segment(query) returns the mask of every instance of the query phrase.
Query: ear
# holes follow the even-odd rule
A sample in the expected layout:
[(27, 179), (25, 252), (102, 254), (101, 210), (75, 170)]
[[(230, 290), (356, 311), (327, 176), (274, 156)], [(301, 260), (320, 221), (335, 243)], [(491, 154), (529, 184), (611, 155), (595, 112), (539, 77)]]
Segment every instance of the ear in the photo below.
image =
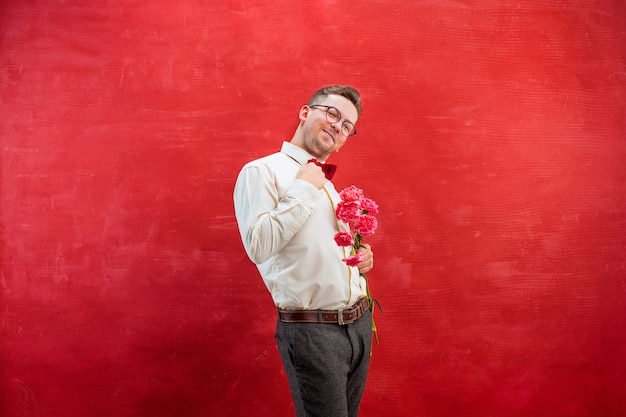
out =
[(311, 109), (310, 108), (308, 105), (303, 105), (300, 110), (299, 113), (299, 117), (300, 121), (304, 122), (308, 116), (309, 113)]

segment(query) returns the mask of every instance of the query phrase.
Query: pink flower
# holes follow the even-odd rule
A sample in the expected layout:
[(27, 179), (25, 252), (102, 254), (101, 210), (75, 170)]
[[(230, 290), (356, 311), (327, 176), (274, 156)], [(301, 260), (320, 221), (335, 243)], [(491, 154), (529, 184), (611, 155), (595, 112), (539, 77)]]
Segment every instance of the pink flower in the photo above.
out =
[(364, 254), (362, 253), (357, 253), (347, 258), (341, 260), (344, 262), (349, 266), (357, 266), (362, 262), (364, 258)]
[(357, 253), (359, 249), (363, 247), (362, 242), (363, 237), (372, 235), (376, 230), (378, 226), (378, 222), (374, 215), (378, 213), (378, 205), (372, 200), (365, 197), (362, 190), (352, 185), (339, 192), (341, 200), (337, 205), (336, 212), (336, 217), (340, 220), (348, 224), (350, 230), (336, 233), (334, 238), (337, 245), (344, 247), (348, 246), (352, 246), (351, 253), (354, 255), (342, 260), (349, 266), (357, 266), (362, 262), (363, 258), (362, 254)]
[(372, 199), (365, 197), (361, 199), (361, 206), (362, 210), (368, 214), (369, 214), (373, 215), (378, 214), (378, 205)]
[(344, 189), (339, 193), (342, 200), (347, 202), (358, 201), (364, 198), (364, 195), (362, 190), (353, 185), (350, 186)]
[(343, 247), (348, 246), (352, 246), (354, 243), (353, 236), (350, 232), (344, 231), (340, 231), (335, 234), (334, 239), (338, 246), (342, 246)]
[(368, 215), (363, 215), (356, 221), (355, 226), (355, 231), (362, 236), (367, 236), (372, 235), (376, 231), (378, 224), (377, 220), (374, 216)]
[(336, 213), (337, 218), (347, 223), (356, 221), (361, 214), (362, 211), (360, 201), (340, 201), (337, 206)]

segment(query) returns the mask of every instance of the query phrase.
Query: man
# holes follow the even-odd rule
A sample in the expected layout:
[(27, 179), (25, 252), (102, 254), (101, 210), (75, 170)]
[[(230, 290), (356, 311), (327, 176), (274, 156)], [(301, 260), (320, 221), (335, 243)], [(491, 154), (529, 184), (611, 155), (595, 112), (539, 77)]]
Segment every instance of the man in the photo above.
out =
[(350, 248), (338, 246), (332, 237), (340, 230), (349, 230), (349, 226), (336, 218), (335, 209), (341, 198), (321, 167), (333, 152), (337, 152), (356, 132), (355, 125), (361, 113), (362, 106), (359, 92), (350, 86), (328, 86), (317, 91), (299, 111), (299, 123), (290, 142), (283, 142), (281, 151), (246, 164), (239, 173), (234, 192), (235, 213), (245, 250), (258, 269), (278, 309), (276, 340), (287, 376), (298, 417), (356, 417), (366, 381), (372, 340), (371, 313), (366, 298), (366, 281), (359, 275), (373, 268), (373, 251), (366, 243), (359, 251), (363, 253), (363, 261), (355, 267), (349, 267), (341, 260), (348, 257)]

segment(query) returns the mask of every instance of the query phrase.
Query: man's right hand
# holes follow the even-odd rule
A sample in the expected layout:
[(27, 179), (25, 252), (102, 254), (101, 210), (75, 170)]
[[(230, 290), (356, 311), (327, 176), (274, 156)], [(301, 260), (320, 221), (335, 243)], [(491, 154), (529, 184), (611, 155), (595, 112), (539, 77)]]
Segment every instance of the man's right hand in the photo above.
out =
[(313, 163), (311, 162), (300, 167), (296, 175), (296, 179), (301, 179), (310, 183), (319, 189), (323, 188), (325, 181), (325, 176), (321, 168)]

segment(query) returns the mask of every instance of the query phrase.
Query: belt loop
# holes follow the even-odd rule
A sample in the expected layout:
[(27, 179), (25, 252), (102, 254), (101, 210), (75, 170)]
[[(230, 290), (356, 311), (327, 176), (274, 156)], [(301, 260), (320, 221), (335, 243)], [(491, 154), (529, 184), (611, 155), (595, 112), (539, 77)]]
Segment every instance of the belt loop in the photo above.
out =
[(342, 326), (346, 323), (344, 323), (343, 314), (343, 308), (341, 308), (337, 310), (338, 319), (338, 323), (341, 327)]
[(317, 311), (317, 322), (318, 324), (322, 323), (322, 311), (323, 310), (319, 309)]

